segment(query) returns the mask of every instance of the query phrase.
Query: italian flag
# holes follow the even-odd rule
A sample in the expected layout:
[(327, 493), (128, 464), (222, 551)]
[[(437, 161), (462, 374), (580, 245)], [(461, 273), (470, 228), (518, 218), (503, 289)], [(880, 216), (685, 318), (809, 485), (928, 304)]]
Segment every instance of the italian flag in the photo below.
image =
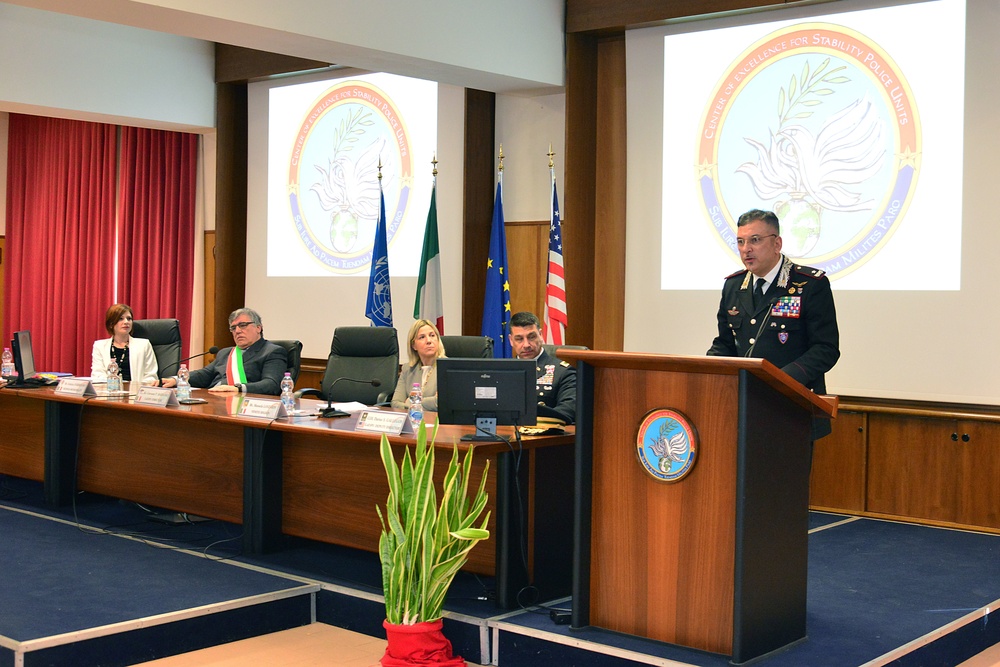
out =
[(436, 324), (440, 336), (444, 334), (444, 317), (441, 281), (440, 248), (439, 250), (436, 205), (436, 184), (432, 189), (430, 204), (425, 230), (421, 261), (414, 306), (414, 318), (427, 320)]

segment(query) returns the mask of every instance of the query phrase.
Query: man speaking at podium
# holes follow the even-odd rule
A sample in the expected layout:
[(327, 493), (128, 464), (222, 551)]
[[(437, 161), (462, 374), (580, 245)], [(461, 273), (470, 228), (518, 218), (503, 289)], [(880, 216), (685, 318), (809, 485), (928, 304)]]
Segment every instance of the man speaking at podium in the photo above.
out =
[[(285, 349), (264, 339), (262, 335), (262, 322), (258, 313), (250, 308), (239, 308), (229, 315), (229, 329), (234, 338), (235, 346), (221, 350), (214, 361), (206, 367), (190, 372), (190, 383), (192, 387), (206, 388), (214, 392), (235, 392), (280, 395), (280, 383), (287, 368), (287, 353)], [(164, 379), (164, 386), (176, 386), (176, 378)]]
[[(797, 381), (819, 394), (826, 393), (824, 374), (833, 367), (839, 358), (839, 332), (830, 282), (822, 270), (795, 264), (781, 253), (782, 243), (778, 218), (773, 212), (754, 209), (740, 215), (737, 225), (737, 244), (745, 269), (726, 277), (718, 314), (718, 333), (707, 353), (711, 356), (753, 357), (767, 359)], [(830, 433), (831, 427), (828, 419), (814, 419), (812, 439), (816, 440)]]

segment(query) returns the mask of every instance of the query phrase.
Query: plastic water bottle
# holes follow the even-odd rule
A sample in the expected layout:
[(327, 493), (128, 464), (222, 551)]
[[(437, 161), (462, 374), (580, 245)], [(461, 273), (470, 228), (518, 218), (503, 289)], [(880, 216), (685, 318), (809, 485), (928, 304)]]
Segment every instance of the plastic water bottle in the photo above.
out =
[(291, 376), (290, 372), (285, 372), (284, 376), (280, 384), (281, 394), (281, 401), (286, 411), (289, 415), (293, 414), (295, 407), (294, 386), (294, 382)]
[(112, 359), (109, 364), (107, 370), (107, 391), (108, 395), (119, 395), (122, 391), (122, 380), (119, 371), (119, 367), (116, 361)]
[(176, 386), (176, 391), (175, 391), (178, 401), (190, 399), (191, 392), (191, 388), (189, 379), (190, 375), (186, 364), (180, 364), (177, 375)]
[(9, 348), (4, 347), (2, 355), (2, 370), (0, 370), (0, 376), (7, 378), (13, 377), (15, 373), (15, 365), (13, 360), (13, 356)]
[(421, 387), (419, 383), (413, 383), (410, 394), (409, 418), (414, 431), (418, 430), (419, 425), (423, 418), (422, 395)]

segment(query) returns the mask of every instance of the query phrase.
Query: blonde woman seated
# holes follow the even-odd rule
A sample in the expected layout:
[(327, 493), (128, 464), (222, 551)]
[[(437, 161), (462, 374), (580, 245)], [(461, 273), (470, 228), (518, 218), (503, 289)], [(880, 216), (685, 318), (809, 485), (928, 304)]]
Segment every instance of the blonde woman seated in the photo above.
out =
[(121, 378), (126, 381), (135, 381), (144, 385), (159, 385), (158, 367), (151, 343), (147, 339), (131, 337), (133, 313), (130, 307), (124, 304), (115, 304), (108, 309), (105, 319), (105, 326), (111, 338), (98, 340), (93, 344), (91, 380), (105, 382), (107, 378), (107, 369), (112, 359), (116, 361), (120, 370)]
[(411, 327), (408, 338), (409, 364), (402, 369), (391, 403), (393, 408), (404, 409), (410, 407), (409, 394), (414, 382), (422, 386), (422, 405), (425, 411), (437, 411), (436, 360), (445, 356), (445, 351), (434, 324), (421, 318)]

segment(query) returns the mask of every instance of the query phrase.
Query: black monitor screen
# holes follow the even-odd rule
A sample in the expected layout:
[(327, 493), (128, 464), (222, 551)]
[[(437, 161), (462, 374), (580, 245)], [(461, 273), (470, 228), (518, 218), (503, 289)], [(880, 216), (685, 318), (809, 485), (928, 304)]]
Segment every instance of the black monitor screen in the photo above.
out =
[(480, 424), (480, 420), (494, 420), (497, 425), (533, 425), (536, 421), (537, 412), (536, 387), (536, 366), (533, 360), (481, 358), (442, 358), (437, 360), (438, 406), (439, 421), (443, 424)]
[(23, 382), (27, 378), (35, 376), (35, 368), (32, 348), (30, 331), (19, 331), (14, 334), (12, 342), (12, 352), (14, 357), (15, 369), (17, 373), (19, 382)]

